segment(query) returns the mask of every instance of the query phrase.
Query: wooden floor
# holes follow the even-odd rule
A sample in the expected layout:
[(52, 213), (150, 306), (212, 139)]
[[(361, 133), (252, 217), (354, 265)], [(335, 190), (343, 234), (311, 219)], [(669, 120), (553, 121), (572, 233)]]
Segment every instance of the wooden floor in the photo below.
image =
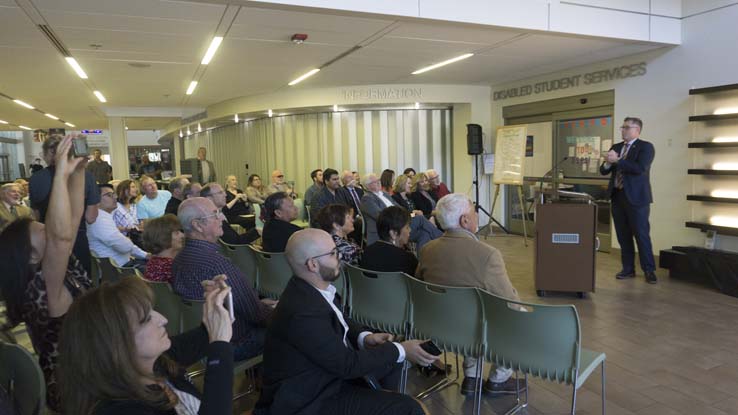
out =
[[(552, 304), (576, 304), (581, 319), (584, 347), (607, 353), (607, 414), (614, 415), (652, 414), (657, 415), (738, 414), (738, 299), (723, 295), (713, 289), (670, 279), (663, 270), (658, 270), (659, 282), (656, 286), (646, 284), (641, 273), (635, 280), (618, 281), (613, 276), (620, 268), (619, 257), (601, 253), (597, 257), (597, 291), (584, 299), (568, 296), (538, 298), (535, 293), (533, 278), (534, 249), (532, 243), (526, 249), (520, 236), (495, 236), (486, 241), (502, 251), (511, 280), (524, 301)], [(570, 409), (571, 390), (565, 386), (532, 379), (529, 392), (530, 405), (522, 414), (566, 414)], [(458, 384), (423, 400), (432, 415), (467, 414), (472, 413), (472, 399), (460, 396)], [(598, 368), (579, 392), (577, 414), (600, 414), (600, 374)], [(503, 413), (514, 404), (512, 398), (496, 398), (484, 397), (481, 413)], [(415, 393), (439, 379), (427, 379), (411, 369), (409, 391)], [(237, 404), (239, 414), (254, 404), (252, 395)], [(21, 336), (21, 342), (28, 344), (27, 337)]]

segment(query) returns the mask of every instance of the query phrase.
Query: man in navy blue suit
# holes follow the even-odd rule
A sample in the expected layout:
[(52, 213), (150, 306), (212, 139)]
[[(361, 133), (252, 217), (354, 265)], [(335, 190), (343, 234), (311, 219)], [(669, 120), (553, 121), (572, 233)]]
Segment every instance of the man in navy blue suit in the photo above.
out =
[(615, 144), (606, 155), (606, 160), (600, 167), (601, 175), (610, 175), (608, 190), (611, 197), (612, 215), (621, 252), (622, 270), (615, 275), (617, 279), (635, 278), (635, 250), (633, 242), (634, 237), (638, 247), (640, 262), (646, 281), (651, 284), (658, 282), (655, 273), (655, 263), (652, 251), (649, 220), (650, 205), (653, 201), (649, 177), (651, 164), (655, 156), (654, 146), (649, 142), (639, 139), (643, 123), (639, 118), (627, 117), (620, 128), (623, 142)]

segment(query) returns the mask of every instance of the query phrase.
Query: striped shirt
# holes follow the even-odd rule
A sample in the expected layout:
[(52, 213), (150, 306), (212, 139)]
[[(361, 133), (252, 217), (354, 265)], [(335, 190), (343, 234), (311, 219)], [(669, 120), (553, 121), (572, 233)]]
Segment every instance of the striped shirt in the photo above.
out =
[(172, 265), (172, 288), (185, 299), (203, 301), (204, 297), (204, 291), (201, 285), (201, 281), (208, 280), (220, 274), (224, 274), (228, 276), (227, 283), (232, 288), (234, 307), (235, 321), (233, 325), (233, 333), (232, 344), (239, 345), (248, 342), (252, 336), (252, 329), (258, 326), (264, 326), (271, 313), (271, 308), (260, 301), (257, 293), (248, 281), (253, 280), (254, 276), (246, 277), (231, 261), (221, 254), (217, 244), (206, 241), (187, 238), (183, 249), (175, 258)]

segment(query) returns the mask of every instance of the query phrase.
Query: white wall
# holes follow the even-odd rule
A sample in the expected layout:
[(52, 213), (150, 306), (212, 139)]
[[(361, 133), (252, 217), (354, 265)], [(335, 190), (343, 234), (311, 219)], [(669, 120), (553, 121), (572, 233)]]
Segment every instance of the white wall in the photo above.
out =
[[(681, 46), (618, 59), (504, 85), (493, 86), (493, 91), (617, 66), (644, 61), (648, 62), (647, 75), (590, 85), (580, 85), (575, 88), (492, 102), (492, 127), (502, 125), (502, 110), (503, 106), (611, 89), (615, 90), (615, 120), (621, 120), (628, 115), (642, 118), (644, 122), (643, 138), (654, 143), (657, 155), (650, 172), (655, 200), (651, 210), (651, 226), (655, 252), (676, 245), (702, 245), (703, 235), (697, 230), (684, 228), (684, 222), (690, 220), (704, 221), (711, 206), (686, 201), (685, 195), (692, 192), (693, 177), (687, 175), (696, 150), (687, 148), (688, 141), (704, 141), (704, 137), (692, 138), (694, 125), (687, 120), (696, 102), (688, 95), (689, 88), (738, 83), (738, 59), (735, 42), (738, 37), (738, 3), (734, 5), (686, 18), (683, 22), (683, 42)], [(723, 237), (718, 242), (718, 248), (738, 250), (738, 238)], [(615, 137), (619, 137), (619, 131), (615, 131)], [(738, 107), (738, 97), (734, 103)]]
[(127, 140), (128, 146), (159, 146), (158, 140), (159, 138), (159, 130), (126, 130)]

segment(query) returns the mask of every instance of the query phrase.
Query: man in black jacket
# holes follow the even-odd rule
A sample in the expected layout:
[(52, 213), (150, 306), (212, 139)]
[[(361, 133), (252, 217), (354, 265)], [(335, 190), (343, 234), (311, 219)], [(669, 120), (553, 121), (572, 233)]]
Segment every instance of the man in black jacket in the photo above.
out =
[(401, 364), (406, 359), (424, 366), (438, 359), (420, 348), (421, 340), (410, 340), (400, 343), (394, 343), (390, 334), (369, 332), (340, 312), (337, 306), (336, 290), (331, 283), (339, 277), (340, 267), (336, 247), (329, 233), (316, 229), (306, 229), (296, 233), (290, 238), (285, 252), (294, 275), (283, 292), (266, 335), (264, 358), (264, 384), (255, 414), (303, 415), (378, 414), (396, 414), (419, 415), (425, 412), (420, 403), (408, 396), (385, 390), (376, 390), (365, 387), (364, 378), (377, 379), (384, 389), (397, 389)]
[[(237, 245), (250, 244), (258, 239), (260, 236), (256, 228), (249, 229), (246, 233), (238, 234), (231, 226), (231, 225), (225, 217), (221, 224), (223, 231), (222, 240), (227, 243)], [(210, 199), (216, 207), (222, 211), (223, 207), (226, 206), (226, 194), (224, 189), (218, 183), (210, 183), (201, 189), (199, 193), (201, 197), (204, 197)]]
[(277, 192), (268, 196), (264, 203), (265, 215), (266, 221), (262, 233), (262, 246), (264, 251), (269, 252), (284, 252), (288, 240), (292, 234), (302, 229), (298, 226), (290, 223), (298, 218), (298, 210), (290, 196), (284, 192)]

